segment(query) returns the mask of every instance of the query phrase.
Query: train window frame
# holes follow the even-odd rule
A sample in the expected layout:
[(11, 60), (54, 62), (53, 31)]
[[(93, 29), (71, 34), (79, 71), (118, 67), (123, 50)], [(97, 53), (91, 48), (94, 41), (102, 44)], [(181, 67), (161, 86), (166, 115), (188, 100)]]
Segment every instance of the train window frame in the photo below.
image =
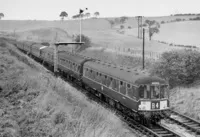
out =
[(131, 84), (127, 83), (127, 88), (130, 89), (131, 88)]

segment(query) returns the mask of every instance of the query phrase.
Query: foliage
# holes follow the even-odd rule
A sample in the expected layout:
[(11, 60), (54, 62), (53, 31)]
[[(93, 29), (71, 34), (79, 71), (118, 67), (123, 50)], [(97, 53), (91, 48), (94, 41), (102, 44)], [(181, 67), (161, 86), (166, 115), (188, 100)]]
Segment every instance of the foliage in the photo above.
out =
[(117, 25), (118, 24), (120, 23), (120, 18), (115, 18), (114, 21)]
[(64, 20), (64, 17), (68, 17), (68, 14), (64, 11), (63, 10), (60, 14), (61, 19)]
[(159, 33), (160, 24), (156, 21), (155, 20), (151, 21), (152, 20), (147, 20), (146, 19), (145, 24), (147, 24), (149, 28), (149, 37), (150, 41), (152, 37), (155, 33)]
[(195, 17), (197, 18), (190, 18), (190, 20), (200, 20), (200, 17)]
[(161, 24), (164, 24), (165, 22), (166, 21), (161, 21)]
[(188, 13), (184, 14), (175, 14), (170, 16), (189, 16), (200, 15), (200, 14)]
[[(76, 137), (92, 137), (97, 136), (101, 137), (113, 135), (113, 136), (118, 137), (126, 136), (127, 132), (122, 122), (113, 113), (94, 102), (93, 103), (89, 102), (87, 97), (59, 78), (55, 78), (41, 66), (23, 54), (20, 55), (28, 60), (30, 64), (34, 63), (37, 68), (36, 70), (32, 68), (20, 61), (14, 56), (10, 56), (11, 53), (7, 50), (8, 44), (7, 43), (0, 43), (0, 89), (0, 136), (5, 137), (60, 137), (64, 136), (67, 137), (71, 136)], [(13, 46), (9, 44), (9, 48), (19, 54), (21, 53)]]
[[(83, 43), (85, 44), (79, 45), (78, 46), (76, 49), (77, 53), (78, 52), (82, 51), (89, 47), (91, 47), (91, 39), (89, 37), (82, 34), (81, 35), (81, 42), (85, 42)], [(75, 42), (80, 42), (80, 35), (76, 35), (75, 38)]]
[(108, 20), (109, 24), (110, 22), (111, 27), (112, 29), (115, 23), (113, 20)]
[(121, 24), (125, 23), (126, 20), (128, 20), (128, 17), (124, 16), (120, 17), (120, 23), (123, 23)]
[(5, 16), (4, 15), (3, 13), (0, 13), (0, 19)]
[(90, 13), (89, 12), (84, 15), (84, 16), (88, 18), (90, 17)]
[(129, 26), (128, 25), (128, 29), (131, 29), (133, 27)]
[(176, 51), (171, 51), (163, 53), (161, 59), (154, 67), (152, 71), (152, 74), (156, 74), (161, 77), (168, 79), (170, 84), (172, 87), (176, 86), (192, 84), (194, 82), (200, 79), (200, 52), (196, 51), (186, 50), (178, 50)]
[(78, 14), (71, 17), (74, 19), (78, 19), (80, 16), (80, 14)]
[(124, 25), (120, 25), (120, 29), (124, 29)]
[(94, 15), (95, 16), (97, 17), (101, 14), (99, 12), (95, 12)]

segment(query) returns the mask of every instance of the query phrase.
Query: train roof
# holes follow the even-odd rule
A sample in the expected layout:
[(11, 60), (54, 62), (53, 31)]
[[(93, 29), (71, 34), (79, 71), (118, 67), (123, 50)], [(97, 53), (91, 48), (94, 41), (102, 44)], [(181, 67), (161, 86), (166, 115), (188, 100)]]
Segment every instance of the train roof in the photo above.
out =
[(43, 45), (42, 45), (38, 43), (35, 44), (31, 47), (35, 47), (39, 49), (40, 49), (44, 47), (48, 47)]
[(30, 46), (36, 43), (37, 42), (29, 41), (22, 41), (22, 43), (26, 46)]
[(47, 47), (41, 50), (45, 50), (43, 51), (53, 54), (54, 52), (54, 48), (52, 47)]
[(150, 76), (146, 77), (142, 77), (136, 80), (135, 83), (140, 84), (138, 85), (147, 84), (168, 84), (165, 80), (155, 76)]
[(141, 76), (145, 76), (145, 74), (140, 74), (137, 72), (131, 71), (130, 69), (126, 69), (121, 67), (118, 67), (109, 63), (106, 63), (98, 61), (96, 62), (90, 61), (85, 63), (85, 66), (88, 67), (92, 68), (100, 72), (108, 75), (113, 76), (121, 80), (131, 83), (135, 84), (135, 81), (141, 77)]
[(92, 68), (98, 71), (99, 72), (112, 76), (116, 77), (116, 78), (133, 84), (138, 85), (148, 84), (152, 84), (152, 82), (156, 82), (160, 84), (168, 84), (163, 79), (153, 76), (149, 76), (143, 73), (137, 71), (133, 71), (127, 68), (123, 68), (112, 64), (111, 63), (107, 63), (98, 61), (90, 61), (85, 63), (85, 66), (88, 67)]
[(62, 57), (76, 63), (80, 64), (86, 61), (86, 58), (83, 58), (83, 57), (76, 54), (71, 53), (69, 52), (63, 51), (59, 51), (58, 55), (59, 53), (59, 57)]

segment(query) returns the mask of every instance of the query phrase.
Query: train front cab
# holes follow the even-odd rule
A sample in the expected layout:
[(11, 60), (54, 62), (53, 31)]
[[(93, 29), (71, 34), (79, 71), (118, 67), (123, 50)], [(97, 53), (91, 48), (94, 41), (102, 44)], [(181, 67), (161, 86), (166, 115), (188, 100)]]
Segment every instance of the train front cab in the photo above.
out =
[(166, 114), (169, 109), (169, 94), (168, 85), (166, 84), (160, 84), (157, 82), (152, 82), (152, 84), (144, 85), (140, 85), (138, 90), (139, 94), (139, 99), (138, 112), (143, 116), (148, 119), (155, 119), (160, 120), (164, 114)]

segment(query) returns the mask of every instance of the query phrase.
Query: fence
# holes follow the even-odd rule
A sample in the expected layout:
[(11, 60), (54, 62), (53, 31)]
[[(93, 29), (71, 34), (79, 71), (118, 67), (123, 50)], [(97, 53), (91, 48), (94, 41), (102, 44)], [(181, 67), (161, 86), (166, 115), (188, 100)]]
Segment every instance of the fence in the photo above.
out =
[[(142, 59), (142, 52), (144, 51), (136, 49), (122, 47), (116, 46), (114, 47), (109, 48), (107, 49), (112, 51), (110, 52), (117, 52), (115, 53), (127, 56), (141, 57)], [(153, 59), (155, 60), (160, 59), (161, 55), (160, 53), (156, 52), (149, 51), (145, 50), (145, 58), (148, 59)]]

